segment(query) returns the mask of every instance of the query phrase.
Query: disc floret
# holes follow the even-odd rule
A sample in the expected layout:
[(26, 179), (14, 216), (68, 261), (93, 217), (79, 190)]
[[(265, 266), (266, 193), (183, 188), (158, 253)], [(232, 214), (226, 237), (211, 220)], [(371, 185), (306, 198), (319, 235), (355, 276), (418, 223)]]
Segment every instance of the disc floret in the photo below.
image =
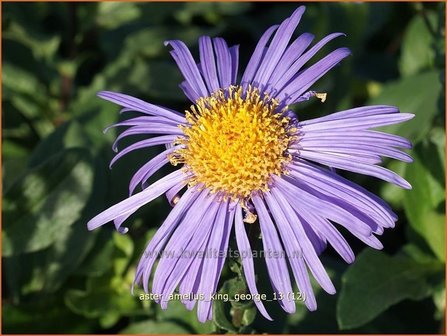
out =
[(233, 199), (247, 199), (253, 192), (269, 190), (269, 183), (272, 174), (280, 175), (284, 172), (286, 164), (291, 159), (287, 152), (290, 143), (294, 138), (295, 129), (291, 124), (290, 117), (283, 115), (287, 108), (279, 109), (279, 102), (265, 94), (261, 94), (258, 89), (251, 87), (244, 91), (241, 86), (232, 86), (225, 90), (220, 90), (208, 97), (199, 99), (186, 113), (187, 126), (181, 126), (185, 136), (176, 141), (184, 146), (173, 153), (170, 160), (173, 165), (183, 162), (190, 178), (190, 185), (202, 184), (213, 193), (220, 193)]

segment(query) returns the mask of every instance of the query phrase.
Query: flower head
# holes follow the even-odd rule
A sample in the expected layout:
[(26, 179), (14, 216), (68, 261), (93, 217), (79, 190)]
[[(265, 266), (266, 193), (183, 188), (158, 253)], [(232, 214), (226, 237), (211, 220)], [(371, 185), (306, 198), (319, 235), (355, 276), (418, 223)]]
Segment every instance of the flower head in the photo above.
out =
[[(279, 25), (269, 28), (261, 38), (239, 82), (238, 78), (238, 46), (230, 47), (220, 38), (200, 37), (200, 62), (196, 63), (187, 47), (180, 41), (165, 42), (173, 48), (171, 53), (185, 79), (180, 86), (193, 105), (184, 114), (119, 93), (99, 92), (99, 96), (123, 107), (123, 112), (135, 111), (143, 114), (112, 126), (128, 126), (117, 138), (113, 148), (117, 151), (118, 142), (125, 137), (144, 134), (149, 137), (118, 152), (111, 164), (131, 151), (163, 144), (166, 149), (142, 166), (135, 174), (130, 182), (128, 198), (99, 214), (87, 224), (90, 230), (113, 220), (117, 229), (123, 233), (128, 230), (121, 225), (133, 212), (164, 193), (174, 207), (149, 243), (136, 271), (135, 283), (160, 296), (160, 304), (166, 309), (169, 296), (178, 288), (180, 293), (192, 297), (182, 300), (189, 310), (197, 303), (198, 320), (203, 321), (212, 318), (211, 297), (216, 291), (233, 227), (248, 287), (252, 294), (258, 294), (250, 245), (245, 226), (259, 221), (263, 248), (289, 258), (265, 257), (272, 288), (282, 294), (293, 292), (288, 265), (309, 310), (315, 310), (317, 305), (310, 281), (308, 270), (326, 292), (332, 294), (336, 291), (318, 256), (329, 242), (346, 262), (352, 263), (355, 255), (335, 225), (340, 225), (371, 247), (379, 249), (383, 247), (376, 236), (394, 225), (397, 218), (388, 205), (378, 197), (334, 172), (335, 168), (376, 177), (404, 188), (412, 188), (403, 178), (379, 165), (383, 156), (411, 163), (411, 157), (400, 149), (412, 147), (405, 138), (370, 129), (405, 121), (413, 117), (391, 106), (373, 106), (356, 108), (301, 122), (288, 107), (313, 97), (325, 100), (327, 95), (308, 90), (314, 83), (350, 53), (345, 47), (337, 49), (309, 67), (304, 66), (327, 42), (343, 34), (330, 34), (310, 48), (313, 38), (312, 34), (304, 33), (289, 43), (304, 11), (304, 7), (300, 7)], [(146, 181), (166, 163), (180, 168), (149, 186)], [(285, 297), (279, 302), (284, 310), (292, 314), (295, 310), (295, 302)], [(200, 253), (209, 250), (221, 252), (210, 258), (199, 257)], [(270, 318), (261, 301), (254, 301), (265, 318)], [(149, 281), (154, 263), (159, 258), (150, 290)], [(189, 257), (181, 256), (186, 251), (190, 253)], [(142, 190), (134, 193), (139, 184)]]

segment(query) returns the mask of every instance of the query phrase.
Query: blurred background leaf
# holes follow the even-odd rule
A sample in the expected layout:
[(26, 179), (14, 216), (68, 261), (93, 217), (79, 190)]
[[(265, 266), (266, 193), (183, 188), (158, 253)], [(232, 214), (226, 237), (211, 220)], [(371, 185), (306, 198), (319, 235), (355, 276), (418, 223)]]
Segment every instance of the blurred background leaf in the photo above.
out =
[(443, 264), (433, 262), (419, 263), (411, 259), (399, 257), (392, 258), (379, 251), (366, 250), (358, 256), (356, 263), (345, 273), (342, 279), (342, 293), (338, 301), (337, 310), (338, 322), (341, 329), (350, 329), (361, 326), (373, 319), (392, 305), (405, 299), (420, 300), (432, 294), (432, 290), (427, 278), (437, 272), (443, 272)]
[(41, 250), (59, 241), (69, 227), (79, 218), (91, 192), (93, 177), (92, 167), (89, 161), (88, 152), (81, 150), (74, 149), (65, 151), (50, 158), (41, 165), (32, 170), (14, 184), (4, 195), (3, 214), (5, 221), (3, 228), (2, 243), (2, 254), (5, 258)]

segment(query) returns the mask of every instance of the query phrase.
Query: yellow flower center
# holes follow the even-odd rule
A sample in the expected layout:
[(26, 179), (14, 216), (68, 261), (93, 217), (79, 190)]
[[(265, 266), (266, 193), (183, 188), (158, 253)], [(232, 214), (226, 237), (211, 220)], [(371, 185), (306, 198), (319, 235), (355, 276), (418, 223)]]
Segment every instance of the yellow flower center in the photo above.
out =
[(187, 126), (181, 126), (185, 137), (177, 140), (175, 144), (183, 144), (184, 148), (176, 150), (170, 158), (172, 164), (184, 163), (187, 171), (191, 173), (190, 185), (202, 184), (213, 193), (220, 192), (225, 196), (234, 199), (247, 199), (254, 191), (268, 191), (269, 180), (272, 174), (279, 175), (284, 172), (285, 165), (290, 159), (290, 155), (286, 154), (289, 144), (295, 137), (296, 129), (291, 126), (290, 118), (284, 116), (282, 111), (278, 111), (278, 102), (265, 95), (261, 95), (257, 89), (249, 88), (245, 93), (240, 86), (232, 86), (226, 91), (221, 90), (208, 97), (199, 99), (196, 104), (186, 114)]

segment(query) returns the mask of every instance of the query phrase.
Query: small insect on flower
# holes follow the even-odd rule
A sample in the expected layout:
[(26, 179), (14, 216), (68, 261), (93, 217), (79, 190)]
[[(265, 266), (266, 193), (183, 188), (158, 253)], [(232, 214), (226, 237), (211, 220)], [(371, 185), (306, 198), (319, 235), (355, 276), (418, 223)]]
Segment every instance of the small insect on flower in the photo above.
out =
[[(131, 151), (164, 144), (165, 150), (142, 166), (131, 179), (128, 198), (106, 210), (89, 221), (88, 228), (92, 230), (113, 220), (118, 231), (125, 233), (122, 223), (139, 208), (165, 193), (173, 209), (149, 243), (137, 267), (134, 284), (141, 284), (146, 292), (156, 294), (163, 309), (167, 307), (169, 297), (178, 289), (187, 308), (192, 310), (197, 301), (198, 319), (202, 322), (212, 318), (212, 297), (215, 293), (224, 263), (233, 226), (247, 284), (252, 296), (259, 295), (256, 284), (253, 257), (245, 226), (259, 225), (264, 250), (288, 257), (264, 257), (274, 292), (281, 294), (280, 306), (288, 313), (295, 312), (295, 302), (286, 298), (293, 292), (288, 267), (292, 270), (293, 276), (309, 310), (317, 308), (308, 270), (327, 293), (334, 294), (336, 290), (318, 257), (329, 242), (346, 262), (352, 263), (355, 257), (350, 247), (335, 225), (340, 225), (366, 244), (377, 249), (383, 248), (376, 235), (381, 235), (385, 228), (393, 228), (397, 217), (385, 202), (360, 186), (338, 175), (333, 168), (369, 175), (408, 189), (410, 184), (394, 172), (380, 166), (383, 156), (411, 163), (412, 158), (401, 149), (411, 149), (411, 143), (404, 138), (371, 129), (412, 119), (412, 114), (402, 113), (394, 106), (371, 106), (354, 108), (311, 120), (300, 121), (288, 107), (311, 98), (325, 100), (326, 94), (308, 91), (313, 84), (351, 52), (346, 48), (337, 49), (309, 67), (304, 66), (328, 42), (344, 34), (332, 33), (311, 47), (314, 36), (305, 32), (289, 43), (305, 9), (300, 6), (289, 18), (267, 30), (260, 39), (242, 76), (238, 82), (238, 46), (229, 47), (223, 39), (204, 36), (199, 39), (200, 58), (197, 64), (183, 42), (175, 40), (166, 42), (172, 49), (171, 53), (185, 79), (180, 86), (193, 105), (184, 114), (119, 93), (101, 91), (98, 96), (123, 107), (123, 112), (135, 111), (143, 114), (111, 126), (128, 126), (118, 137), (113, 147), (116, 152), (119, 140), (132, 135), (144, 135), (149, 137), (118, 152), (111, 164)], [(150, 185), (146, 181), (165, 164), (171, 164), (179, 169)], [(255, 300), (258, 309), (267, 319), (271, 319), (261, 300)], [(212, 257), (199, 257), (209, 250), (221, 252)], [(149, 281), (154, 263), (159, 258), (150, 289)], [(188, 257), (182, 257), (181, 251), (190, 253)], [(139, 184), (142, 191), (134, 193)]]

